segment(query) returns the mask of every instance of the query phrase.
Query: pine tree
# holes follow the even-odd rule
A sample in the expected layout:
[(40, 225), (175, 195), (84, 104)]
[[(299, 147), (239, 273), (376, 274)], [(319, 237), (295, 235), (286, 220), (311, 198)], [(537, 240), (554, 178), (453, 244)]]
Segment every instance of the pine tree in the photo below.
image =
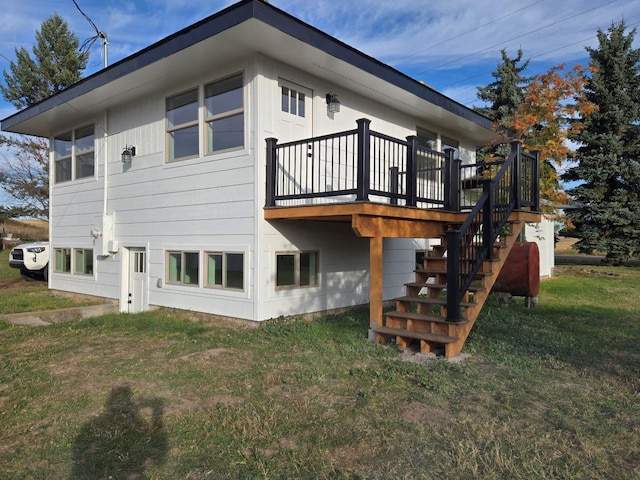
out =
[(582, 182), (567, 192), (574, 197), (579, 208), (568, 211), (567, 215), (575, 228), (572, 234), (580, 239), (575, 245), (581, 253), (604, 252), (609, 263), (620, 264), (632, 256), (640, 256), (640, 50), (632, 48), (636, 29), (625, 35), (626, 26), (624, 22), (612, 24), (606, 33), (598, 29), (599, 46), (595, 49), (587, 48), (593, 72), (586, 86), (587, 98), (597, 106), (597, 110), (590, 115), (579, 119), (585, 128), (571, 139), (581, 145), (577, 151), (577, 164), (568, 170), (563, 178), (567, 181)]
[[(6, 87), (0, 84), (0, 91), (5, 99), (19, 109), (29, 107), (66, 88), (79, 80), (88, 60), (87, 54), (78, 51), (79, 40), (69, 29), (65, 21), (58, 15), (53, 15), (42, 22), (40, 30), (36, 32), (36, 43), (33, 47), (33, 57), (23, 48), (15, 49), (16, 61), (10, 63), (10, 73), (3, 71)], [(13, 158), (5, 158), (0, 167), (0, 186), (19, 202), (24, 211), (38, 217), (48, 217), (48, 142), (42, 139), (23, 136), (0, 136), (0, 145), (4, 146)]]
[(531, 78), (522, 75), (529, 63), (529, 59), (521, 64), (523, 53), (520, 48), (516, 57), (510, 59), (505, 49), (501, 50), (502, 61), (491, 75), (497, 80), (484, 87), (477, 87), (477, 94), (478, 98), (488, 103), (489, 107), (476, 107), (476, 111), (486, 116), (500, 125), (511, 123), (514, 113), (523, 100), (527, 86), (531, 83)]
[(81, 79), (81, 73), (84, 69), (88, 60), (88, 55), (78, 52), (79, 40), (69, 29), (67, 24), (59, 15), (55, 14), (42, 22), (40, 31), (36, 31), (36, 44), (32, 47), (34, 58), (22, 47), (15, 50), (16, 62), (10, 62), (10, 73), (3, 71), (6, 87), (0, 84), (0, 90), (4, 98), (19, 109), (28, 107), (64, 89)]

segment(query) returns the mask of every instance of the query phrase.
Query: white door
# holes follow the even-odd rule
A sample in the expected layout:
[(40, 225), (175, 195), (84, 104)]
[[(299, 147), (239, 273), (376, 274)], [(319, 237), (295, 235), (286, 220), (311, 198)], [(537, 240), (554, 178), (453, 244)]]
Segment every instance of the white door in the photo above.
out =
[(313, 94), (312, 90), (297, 84), (281, 79), (278, 84), (280, 93), (280, 100), (279, 111), (280, 119), (278, 123), (276, 138), (281, 143), (309, 138), (313, 136), (312, 121), (313, 116), (312, 114)]
[(134, 313), (141, 312), (146, 310), (148, 305), (148, 284), (147, 261), (147, 253), (145, 248), (129, 248), (129, 271), (128, 304), (128, 313)]

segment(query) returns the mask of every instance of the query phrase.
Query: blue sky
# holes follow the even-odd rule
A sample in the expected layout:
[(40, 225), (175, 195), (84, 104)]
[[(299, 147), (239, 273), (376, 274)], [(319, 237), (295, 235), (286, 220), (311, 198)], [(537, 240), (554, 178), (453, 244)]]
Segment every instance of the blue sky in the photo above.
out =
[[(272, 0), (271, 4), (415, 78), (468, 106), (477, 103), (476, 86), (490, 84), (503, 47), (513, 57), (520, 47), (531, 62), (526, 74), (533, 75), (546, 71), (554, 64), (588, 63), (585, 46), (597, 47), (596, 33), (598, 28), (605, 30), (613, 23), (624, 19), (629, 27), (640, 26), (640, 0), (427, 0)], [(76, 0), (82, 9), (109, 38), (109, 64), (117, 61), (235, 2), (219, 0)], [(0, 70), (9, 70), (9, 60), (15, 60), (15, 48), (24, 47), (31, 51), (37, 30), (44, 19), (56, 13), (60, 14), (82, 42), (96, 33), (70, 0), (0, 0)], [(101, 48), (96, 41), (85, 76), (99, 70), (103, 64)], [(16, 110), (0, 98), (0, 118), (5, 118)], [(640, 49), (640, 33), (633, 46)]]

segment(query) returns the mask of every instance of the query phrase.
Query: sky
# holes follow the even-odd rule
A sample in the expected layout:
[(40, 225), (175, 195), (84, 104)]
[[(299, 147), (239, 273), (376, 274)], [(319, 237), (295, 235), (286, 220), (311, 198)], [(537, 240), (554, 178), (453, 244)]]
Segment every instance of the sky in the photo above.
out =
[[(501, 59), (500, 50), (505, 49), (510, 57), (515, 57), (519, 48), (530, 63), (524, 75), (531, 76), (544, 72), (554, 65), (589, 64), (586, 47), (597, 48), (597, 29), (605, 31), (615, 22), (623, 20), (631, 28), (640, 26), (640, 0), (313, 0), (271, 0), (271, 4), (410, 76), (427, 84), (464, 105), (477, 105), (477, 87), (493, 82), (492, 73)], [(81, 9), (108, 38), (108, 60), (111, 64), (234, 3), (223, 0), (76, 0)], [(23, 47), (31, 52), (41, 22), (55, 13), (61, 15), (82, 43), (96, 34), (92, 25), (78, 10), (72, 0), (0, 0), (0, 70), (9, 71), (9, 61), (15, 60), (15, 49)], [(94, 44), (84, 77), (103, 68), (102, 46), (99, 41)], [(0, 118), (5, 118), (17, 110), (0, 98)], [(634, 42), (634, 48), (640, 48), (640, 30)]]

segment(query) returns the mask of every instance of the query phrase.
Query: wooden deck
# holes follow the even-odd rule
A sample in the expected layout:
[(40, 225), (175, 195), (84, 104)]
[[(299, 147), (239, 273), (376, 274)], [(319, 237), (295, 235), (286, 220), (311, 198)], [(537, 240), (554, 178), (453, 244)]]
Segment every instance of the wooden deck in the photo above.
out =
[[(374, 328), (383, 326), (383, 238), (442, 238), (451, 225), (461, 224), (468, 217), (468, 212), (450, 212), (442, 210), (429, 209), (365, 202), (352, 202), (280, 207), (265, 207), (264, 216), (265, 220), (308, 221), (319, 221), (349, 223), (356, 236), (370, 239), (370, 327)], [(540, 222), (540, 214), (526, 211), (516, 211), (511, 214), (510, 222)]]

